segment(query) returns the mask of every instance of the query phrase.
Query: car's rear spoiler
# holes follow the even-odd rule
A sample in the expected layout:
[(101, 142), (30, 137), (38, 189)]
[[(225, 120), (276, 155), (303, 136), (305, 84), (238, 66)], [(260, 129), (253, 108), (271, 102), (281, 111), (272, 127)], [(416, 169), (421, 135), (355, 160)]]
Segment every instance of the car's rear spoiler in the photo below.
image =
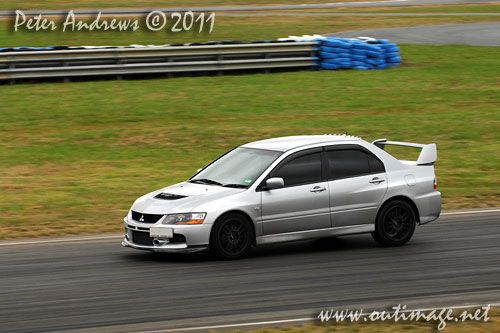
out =
[(433, 144), (423, 144), (404, 142), (392, 141), (388, 141), (384, 138), (385, 139), (379, 139), (372, 142), (372, 144), (383, 150), (385, 147), (385, 145), (391, 145), (411, 147), (418, 148), (422, 149), (418, 158), (416, 162), (417, 165), (432, 165), (437, 159), (437, 151), (436, 144), (432, 143)]

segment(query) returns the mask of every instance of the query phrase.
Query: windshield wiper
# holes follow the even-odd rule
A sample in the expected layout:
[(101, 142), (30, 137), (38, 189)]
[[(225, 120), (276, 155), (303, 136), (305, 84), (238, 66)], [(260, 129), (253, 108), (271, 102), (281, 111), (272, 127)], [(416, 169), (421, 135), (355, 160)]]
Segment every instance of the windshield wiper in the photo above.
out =
[(248, 185), (240, 184), (224, 184), (223, 187), (239, 188), (248, 188)]
[(222, 186), (223, 184), (219, 182), (209, 179), (192, 179), (194, 180), (189, 180), (189, 182), (194, 183), (206, 184), (213, 185)]

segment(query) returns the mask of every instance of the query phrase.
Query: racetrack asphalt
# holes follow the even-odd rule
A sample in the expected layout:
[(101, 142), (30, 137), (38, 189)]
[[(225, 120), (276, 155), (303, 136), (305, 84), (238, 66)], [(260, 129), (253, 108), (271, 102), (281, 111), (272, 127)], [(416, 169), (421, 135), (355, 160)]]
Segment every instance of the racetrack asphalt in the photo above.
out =
[(361, 37), (359, 36), (387, 39), (395, 43), (422, 44), (436, 45), (453, 44), (488, 46), (500, 46), (500, 22), (493, 22), (489, 23), (456, 24), (427, 26), (408, 27), (364, 30), (356, 31), (346, 31), (342, 32), (325, 34), (327, 36), (333, 36), (346, 38)]
[[(302, 4), (296, 5), (279, 5), (257, 6), (219, 6), (163, 8), (154, 8), (157, 10), (168, 12), (174, 12), (190, 10), (197, 12), (213, 12), (236, 11), (256, 11), (289, 10), (319, 9), (338, 8), (384, 7), (416, 6), (427, 5), (460, 4), (477, 4), (495, 2), (499, 0), (383, 0), (381, 1), (340, 2), (334, 3)], [(77, 9), (73, 11), (77, 15), (93, 15), (100, 11), (104, 15), (142, 15), (151, 12), (153, 8), (114, 8), (110, 9)], [(65, 10), (22, 10), (25, 15), (36, 15), (40, 14), (48, 16), (55, 15), (53, 16), (66, 15), (71, 8)], [(15, 11), (0, 11), (0, 17), (15, 17)]]
[(270, 246), (255, 249), (248, 258), (236, 261), (217, 261), (204, 254), (192, 255), (160, 255), (121, 247), (119, 238), (49, 243), (8, 245), (0, 242), (0, 331), (5, 332), (29, 332), (65, 330), (88, 332), (131, 332), (234, 323), (314, 317), (323, 309), (338, 308), (358, 308), (384, 310), (401, 303), (413, 308), (496, 303), (500, 300), (500, 212), (446, 215), (432, 223), (418, 227), (413, 239), (403, 248), (386, 248), (378, 246), (369, 235), (364, 235)]

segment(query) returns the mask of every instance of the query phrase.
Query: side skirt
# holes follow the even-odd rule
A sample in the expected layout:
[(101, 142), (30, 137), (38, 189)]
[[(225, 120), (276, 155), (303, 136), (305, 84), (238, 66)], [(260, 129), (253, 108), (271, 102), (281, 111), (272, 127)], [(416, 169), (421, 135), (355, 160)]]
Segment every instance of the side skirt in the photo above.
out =
[(283, 242), (302, 240), (322, 238), (335, 236), (350, 235), (365, 233), (370, 233), (375, 231), (375, 224), (364, 224), (362, 225), (357, 225), (338, 227), (321, 229), (302, 231), (269, 235), (260, 236), (256, 238), (256, 244), (259, 245)]

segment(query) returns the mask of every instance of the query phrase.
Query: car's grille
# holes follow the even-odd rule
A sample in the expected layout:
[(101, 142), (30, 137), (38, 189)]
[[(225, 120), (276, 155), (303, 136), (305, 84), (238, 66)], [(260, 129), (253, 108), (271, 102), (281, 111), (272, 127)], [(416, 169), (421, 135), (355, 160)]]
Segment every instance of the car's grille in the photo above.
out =
[(155, 223), (163, 217), (165, 215), (153, 214), (145, 214), (134, 211), (132, 211), (132, 219), (139, 222), (146, 223)]
[(150, 237), (148, 232), (144, 232), (134, 231), (132, 229), (132, 242), (139, 245), (152, 246), (153, 246), (153, 238)]
[(181, 199), (186, 197), (186, 196), (174, 194), (168, 193), (160, 193), (153, 197), (157, 199), (170, 200), (176, 200)]

